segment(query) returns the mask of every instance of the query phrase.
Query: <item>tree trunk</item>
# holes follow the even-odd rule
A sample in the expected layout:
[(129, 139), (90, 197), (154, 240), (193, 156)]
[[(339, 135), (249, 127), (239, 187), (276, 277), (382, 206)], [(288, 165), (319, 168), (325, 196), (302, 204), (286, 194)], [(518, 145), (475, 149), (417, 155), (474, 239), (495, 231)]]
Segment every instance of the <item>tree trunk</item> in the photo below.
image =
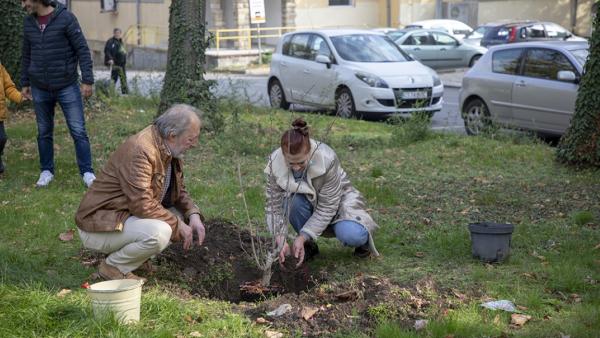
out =
[(20, 0), (0, 0), (0, 27), (3, 27), (0, 30), (0, 61), (7, 70), (15, 83), (20, 84), (20, 73), (23, 20), (26, 13), (22, 8)]
[(205, 7), (205, 0), (173, 0), (170, 7), (168, 60), (167, 69), (161, 95), (161, 102), (159, 106), (158, 114), (161, 114), (172, 105), (178, 103), (185, 103), (200, 108), (204, 113), (205, 127), (214, 130), (220, 130), (223, 123), (223, 117), (217, 112), (215, 99), (210, 91), (213, 81), (204, 80), (205, 66), (205, 51), (210, 43), (206, 37)]
[(600, 166), (600, 16), (596, 15), (594, 22), (594, 27), (591, 39), (589, 41), (590, 47), (588, 59), (585, 65), (585, 71), (580, 82), (574, 115), (571, 121), (571, 125), (561, 139), (557, 149), (557, 159), (561, 162), (581, 166)]
[(270, 284), (272, 276), (272, 264), (267, 266), (263, 272), (261, 280), (261, 284), (263, 287), (267, 287), (271, 285)]

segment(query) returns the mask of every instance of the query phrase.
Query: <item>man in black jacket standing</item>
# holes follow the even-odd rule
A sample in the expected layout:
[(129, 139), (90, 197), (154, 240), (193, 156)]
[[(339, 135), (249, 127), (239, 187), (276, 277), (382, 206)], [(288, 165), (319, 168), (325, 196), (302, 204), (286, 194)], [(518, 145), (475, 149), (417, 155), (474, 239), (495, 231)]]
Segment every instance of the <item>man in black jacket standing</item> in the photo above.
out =
[[(93, 75), (91, 53), (76, 17), (62, 5), (52, 0), (23, 0), (22, 4), (29, 14), (24, 20), (21, 81), (23, 95), (33, 100), (35, 109), (38, 132), (37, 138), (41, 173), (36, 185), (40, 187), (48, 186), (54, 176), (54, 160), (53, 137), (55, 106), (57, 102), (61, 105), (70, 133), (74, 141), (78, 166), (85, 185), (89, 187), (95, 178), (92, 166), (90, 145), (85, 126), (82, 96), (87, 97), (92, 96)], [(81, 89), (79, 83), (78, 64), (82, 74)]]
[(118, 79), (120, 79), (121, 89), (122, 94), (128, 94), (128, 90), (126, 74), (126, 59), (127, 53), (122, 38), (122, 32), (119, 28), (115, 28), (113, 32), (113, 37), (108, 40), (105, 46), (104, 52), (105, 54), (105, 65), (111, 68), (111, 77), (115, 85)]

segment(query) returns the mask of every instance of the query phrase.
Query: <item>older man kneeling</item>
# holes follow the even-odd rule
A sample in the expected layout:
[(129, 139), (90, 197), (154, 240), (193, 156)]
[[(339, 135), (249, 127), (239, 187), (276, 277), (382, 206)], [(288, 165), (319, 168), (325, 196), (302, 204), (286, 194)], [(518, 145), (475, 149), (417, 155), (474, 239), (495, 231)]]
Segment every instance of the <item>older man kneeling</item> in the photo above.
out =
[(146, 280), (131, 273), (149, 258), (165, 249), (171, 241), (183, 240), (184, 249), (189, 249), (193, 244), (193, 230), (198, 233), (198, 245), (202, 245), (205, 235), (205, 228), (201, 221), (199, 210), (186, 191), (183, 180), (181, 157), (183, 153), (197, 144), (201, 127), (200, 112), (194, 107), (180, 104), (172, 107), (156, 119), (154, 123), (138, 133), (128, 138), (112, 155), (84, 197), (76, 214), (76, 222), (84, 247), (108, 254), (108, 258), (99, 265), (99, 275), (108, 280), (128, 278)]

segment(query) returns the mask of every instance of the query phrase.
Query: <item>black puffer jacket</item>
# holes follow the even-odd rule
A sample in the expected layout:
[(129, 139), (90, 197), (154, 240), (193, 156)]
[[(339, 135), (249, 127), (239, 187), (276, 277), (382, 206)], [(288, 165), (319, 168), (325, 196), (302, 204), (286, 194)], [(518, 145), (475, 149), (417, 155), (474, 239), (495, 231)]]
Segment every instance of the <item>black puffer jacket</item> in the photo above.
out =
[(91, 54), (86, 41), (76, 17), (61, 4), (56, 3), (54, 11), (44, 31), (40, 31), (36, 16), (30, 15), (24, 19), (24, 29), (22, 58), (21, 87), (33, 86), (46, 90), (57, 90), (67, 87), (78, 80), (77, 64), (79, 64), (82, 75), (82, 83), (94, 84)]

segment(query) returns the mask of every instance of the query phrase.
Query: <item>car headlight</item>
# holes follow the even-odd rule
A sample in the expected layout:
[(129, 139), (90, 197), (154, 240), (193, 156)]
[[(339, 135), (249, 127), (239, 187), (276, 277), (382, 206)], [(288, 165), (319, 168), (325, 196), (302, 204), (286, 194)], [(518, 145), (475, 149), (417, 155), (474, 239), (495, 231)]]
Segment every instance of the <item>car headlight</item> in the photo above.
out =
[(372, 75), (361, 73), (355, 73), (356, 77), (367, 84), (371, 87), (382, 88), (389, 88), (388, 84), (382, 79), (374, 75)]
[(433, 80), (433, 86), (436, 87), (441, 85), (442, 84), (440, 79), (439, 76), (435, 75), (432, 76)]

